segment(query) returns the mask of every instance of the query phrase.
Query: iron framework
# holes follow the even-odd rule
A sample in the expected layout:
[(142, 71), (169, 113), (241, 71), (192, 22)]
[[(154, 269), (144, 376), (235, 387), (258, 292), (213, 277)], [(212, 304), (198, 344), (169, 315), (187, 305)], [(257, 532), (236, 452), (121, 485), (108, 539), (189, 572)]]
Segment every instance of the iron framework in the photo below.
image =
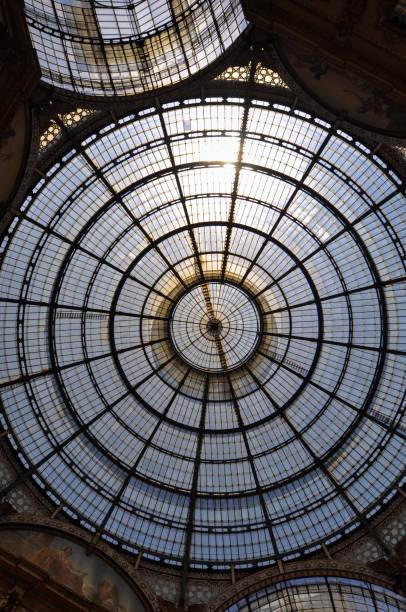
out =
[(244, 31), (247, 26), (240, 3), (236, 0), (196, 0), (188, 3), (181, 0), (154, 0), (139, 2), (118, 2), (111, 0), (83, 0), (72, 2), (64, 0), (25, 0), (25, 11), (32, 41), (37, 53), (44, 81), (56, 87), (81, 94), (101, 96), (119, 96), (139, 94), (178, 83), (198, 73), (219, 58)]
[[(19, 219), (14, 221), (3, 241), (2, 290), (1, 304), (6, 365), (0, 382), (3, 410), (1, 418), (26, 470), (2, 491), (4, 497), (23, 479), (33, 478), (66, 513), (101, 538), (145, 557), (183, 567), (185, 581), (188, 567), (221, 569), (290, 559), (340, 538), (360, 525), (368, 529), (386, 555), (390, 551), (370, 527), (370, 518), (405, 479), (405, 316), (404, 185), (394, 171), (362, 142), (304, 111), (250, 95), (246, 85), (229, 97), (215, 96), (180, 100), (135, 112), (78, 142), (71, 134), (72, 147), (31, 190)], [(235, 368), (224, 367), (227, 351), (215, 335), (210, 348), (219, 355), (218, 371), (186, 361), (171, 337), (171, 318), (182, 297), (200, 286), (202, 301), (195, 306), (207, 315), (214, 287), (233, 287), (251, 299), (260, 314), (260, 339)], [(245, 321), (240, 325), (242, 354), (249, 333)]]

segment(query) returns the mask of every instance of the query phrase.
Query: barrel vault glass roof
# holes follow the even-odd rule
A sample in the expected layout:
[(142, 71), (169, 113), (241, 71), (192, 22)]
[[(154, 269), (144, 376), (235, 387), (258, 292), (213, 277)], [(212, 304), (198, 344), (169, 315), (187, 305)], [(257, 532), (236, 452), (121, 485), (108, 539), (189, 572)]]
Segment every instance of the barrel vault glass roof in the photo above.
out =
[(358, 612), (362, 611), (375, 612), (404, 612), (406, 608), (406, 599), (380, 586), (353, 579), (333, 577), (313, 577), (287, 580), (271, 585), (253, 593), (227, 608), (225, 612), (256, 612), (260, 610), (264, 612), (302, 612), (318, 610), (325, 612), (335, 612), (341, 610)]
[(121, 0), (25, 0), (25, 11), (32, 41), (38, 55), (44, 81), (55, 86), (82, 94), (109, 95), (135, 94), (174, 84), (191, 76), (206, 67), (224, 53), (247, 26), (239, 0), (138, 0), (132, 3)]
[(28, 194), (20, 218), (14, 221), (2, 242), (1, 293), (1, 338), (6, 361), (1, 376), (2, 420), (26, 469), (21, 478), (33, 478), (66, 513), (94, 533), (127, 550), (162, 562), (204, 568), (240, 567), (292, 558), (338, 539), (367, 521), (405, 480), (406, 447), (405, 249), (404, 185), (394, 170), (356, 138), (301, 110), (248, 96), (246, 87), (229, 98), (185, 99), (129, 115), (72, 145)]

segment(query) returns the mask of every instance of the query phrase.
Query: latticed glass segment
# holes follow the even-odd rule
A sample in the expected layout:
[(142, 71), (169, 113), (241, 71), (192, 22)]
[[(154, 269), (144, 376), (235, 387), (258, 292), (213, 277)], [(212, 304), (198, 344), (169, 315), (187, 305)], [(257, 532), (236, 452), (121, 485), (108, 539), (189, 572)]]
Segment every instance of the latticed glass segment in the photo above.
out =
[(27, 196), (22, 213), (3, 240), (1, 339), (6, 362), (1, 375), (2, 423), (12, 434), (22, 460), (53, 501), (89, 529), (132, 552), (142, 550), (147, 557), (176, 564), (189, 560), (193, 567), (223, 568), (290, 558), (337, 539), (368, 520), (403, 482), (406, 462), (405, 394), (406, 388), (404, 240), (406, 236), (404, 187), (396, 172), (358, 140), (309, 114), (240, 93), (240, 97), (183, 100), (144, 110), (105, 127), (62, 156)]
[(135, 94), (178, 83), (205, 68), (227, 50), (244, 30), (246, 23), (239, 0), (138, 0), (134, 3), (121, 0), (25, 0), (25, 11), (32, 41), (37, 53), (44, 81), (58, 87), (84, 94), (107, 95)]
[(380, 586), (354, 579), (335, 577), (313, 577), (306, 578), (286, 580), (264, 588), (243, 598), (226, 609), (225, 612), (285, 612), (336, 612), (340, 611), (353, 612), (406, 612), (406, 598)]
[(208, 281), (196, 285), (177, 301), (173, 311), (169, 316), (169, 335), (176, 351), (184, 360), (197, 369), (207, 372), (229, 371), (241, 366), (253, 353), (261, 337), (261, 317), (253, 299), (238, 287), (225, 282)]

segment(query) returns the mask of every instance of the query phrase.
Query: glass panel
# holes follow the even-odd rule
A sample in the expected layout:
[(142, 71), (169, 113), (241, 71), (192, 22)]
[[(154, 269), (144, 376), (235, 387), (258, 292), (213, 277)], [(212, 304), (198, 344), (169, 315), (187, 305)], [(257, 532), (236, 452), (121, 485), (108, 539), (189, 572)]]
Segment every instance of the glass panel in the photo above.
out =
[[(235, 99), (186, 100), (159, 110), (147, 109), (107, 126), (83, 142), (83, 153), (69, 152), (34, 187), (24, 203), (23, 212), (3, 238), (0, 300), (4, 362), (0, 380), (5, 422), (25, 464), (72, 513), (125, 546), (180, 564), (185, 554), (195, 564), (225, 569), (231, 563), (265, 563), (312, 549), (354, 527), (371, 515), (404, 477), (406, 426), (403, 406), (406, 390), (404, 196), (389, 170), (364, 147), (296, 112), (259, 104), (241, 95)], [(97, 15), (107, 28), (126, 29), (123, 14), (110, 26), (100, 4)], [(88, 5), (75, 1), (59, 5), (60, 15)], [(152, 18), (148, 11), (139, 14), (138, 24), (149, 24)]]

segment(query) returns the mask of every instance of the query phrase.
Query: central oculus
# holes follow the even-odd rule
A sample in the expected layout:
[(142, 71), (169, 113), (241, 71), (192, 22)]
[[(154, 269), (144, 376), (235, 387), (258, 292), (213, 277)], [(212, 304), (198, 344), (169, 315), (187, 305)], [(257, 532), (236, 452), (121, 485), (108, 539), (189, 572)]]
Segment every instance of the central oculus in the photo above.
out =
[(212, 335), (215, 336), (220, 334), (222, 330), (222, 325), (221, 321), (215, 318), (209, 320), (206, 327), (207, 327), (207, 332)]
[(255, 301), (241, 288), (228, 282), (211, 281), (196, 285), (181, 296), (173, 308), (169, 321), (169, 335), (173, 346), (178, 355), (189, 365), (199, 370), (207, 372), (224, 372), (233, 370), (247, 362), (253, 354), (260, 340), (262, 325), (260, 311)]

